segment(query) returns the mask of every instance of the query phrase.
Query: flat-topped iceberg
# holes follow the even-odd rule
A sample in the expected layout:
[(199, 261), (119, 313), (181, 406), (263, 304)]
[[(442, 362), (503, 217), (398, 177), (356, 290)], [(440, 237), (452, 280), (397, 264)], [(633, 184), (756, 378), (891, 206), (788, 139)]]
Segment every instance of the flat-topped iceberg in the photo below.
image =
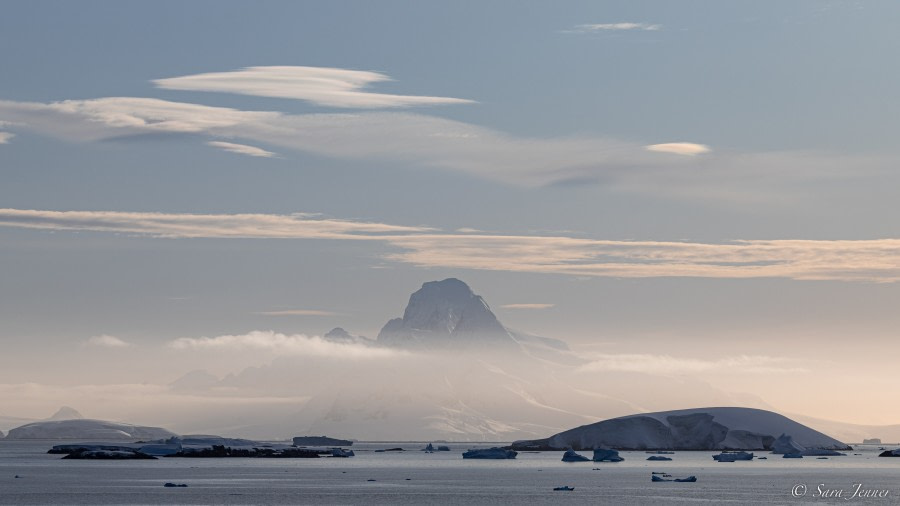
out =
[(517, 451), (503, 449), (498, 447), (486, 449), (472, 449), (465, 452), (461, 455), (465, 459), (514, 459), (517, 455)]

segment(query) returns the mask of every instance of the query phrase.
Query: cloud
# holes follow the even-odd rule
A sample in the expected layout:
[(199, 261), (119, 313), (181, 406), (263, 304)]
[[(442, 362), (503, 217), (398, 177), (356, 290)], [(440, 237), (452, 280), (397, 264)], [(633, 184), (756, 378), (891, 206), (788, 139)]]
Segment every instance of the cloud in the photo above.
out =
[(342, 314), (329, 311), (306, 309), (293, 309), (291, 310), (287, 310), (267, 311), (254, 313), (254, 314), (268, 316), (338, 316)]
[(325, 340), (317, 336), (308, 336), (299, 334), (287, 335), (270, 331), (254, 331), (243, 335), (224, 335), (215, 337), (179, 338), (168, 343), (168, 347), (177, 350), (229, 352), (263, 351), (294, 355), (355, 359), (380, 359), (407, 355), (408, 353), (398, 350), (368, 346), (364, 344), (350, 343), (337, 343)]
[(675, 357), (668, 355), (638, 354), (601, 354), (594, 357), (592, 361), (578, 368), (577, 372), (615, 371), (660, 374), (700, 373), (721, 372), (725, 374), (794, 374), (810, 372), (806, 369), (792, 366), (792, 360), (785, 358), (765, 356), (751, 356), (743, 355), (711, 360)]
[[(408, 112), (374, 112), (318, 114), (285, 114), (269, 111), (249, 111), (151, 99), (119, 97), (44, 103), (0, 101), (0, 119), (14, 121), (17, 127), (71, 141), (90, 142), (161, 133), (260, 143), (330, 158), (363, 162), (382, 161), (423, 169), (453, 170), (514, 185), (538, 186), (553, 184), (603, 184), (618, 191), (652, 193), (735, 202), (784, 201), (784, 197), (811, 198), (804, 183), (885, 174), (896, 164), (896, 156), (849, 156), (830, 153), (788, 152), (756, 153), (707, 152), (704, 156), (672, 156), (649, 150), (645, 144), (587, 135), (554, 138), (522, 137), (463, 122)], [(651, 145), (669, 152), (696, 153), (709, 148), (699, 143), (683, 142)]]
[(651, 151), (693, 156), (710, 152), (710, 148), (707, 145), (684, 142), (678, 142), (674, 143), (668, 143), (649, 145), (644, 148)]
[(132, 344), (114, 336), (108, 335), (96, 335), (98, 336), (93, 336), (86, 341), (86, 344), (90, 346), (113, 348), (122, 348), (131, 347)]
[(546, 309), (550, 308), (555, 307), (555, 304), (549, 303), (523, 303), (519, 304), (508, 304), (500, 306), (501, 308), (508, 309)]
[(740, 240), (727, 243), (711, 243), (595, 240), (569, 237), (477, 235), (412, 234), (390, 238), (390, 243), (407, 251), (386, 255), (391, 260), (426, 267), (561, 274), (576, 276), (632, 278), (673, 277), (730, 278), (737, 279), (760, 278), (784, 278), (800, 280), (832, 280), (878, 282), (900, 282), (900, 239), (847, 240)]
[(109, 232), (172, 238), (189, 238), (204, 237), (208, 238), (363, 239), (375, 237), (379, 234), (390, 234), (416, 232), (432, 230), (424, 227), (412, 227), (343, 220), (316, 218), (315, 215), (301, 213), (289, 215), (257, 214), (199, 214), (143, 213), (92, 211), (56, 211), (0, 209), (0, 225), (35, 229)]
[(111, 232), (167, 238), (334, 239), (379, 241), (397, 250), (384, 256), (387, 260), (424, 267), (558, 274), (582, 277), (608, 277), (631, 278), (673, 277), (728, 278), (736, 279), (773, 278), (875, 282), (900, 282), (900, 239), (842, 240), (739, 240), (723, 243), (606, 240), (559, 236), (440, 233), (430, 228), (316, 218), (310, 214), (281, 215), (263, 214), (218, 215), (79, 211), (56, 211), (0, 209), (0, 226), (46, 230)]
[(207, 145), (220, 148), (226, 151), (234, 153), (257, 157), (271, 158), (276, 156), (276, 154), (272, 152), (256, 147), (247, 145), (220, 141), (208, 141)]
[(157, 86), (165, 89), (230, 93), (259, 96), (305, 100), (318, 105), (345, 108), (382, 108), (472, 103), (474, 101), (458, 98), (385, 94), (362, 91), (369, 84), (392, 80), (386, 75), (378, 72), (351, 70), (336, 68), (297, 66), (257, 66), (234, 71), (198, 74), (153, 80)]
[(583, 24), (574, 27), (570, 32), (578, 33), (582, 33), (604, 31), (623, 31), (627, 30), (650, 31), (656, 31), (661, 29), (663, 25), (657, 24), (626, 22), (620, 22), (617, 23)]
[(8, 144), (10, 139), (15, 136), (15, 134), (8, 132), (4, 132), (0, 131), (0, 144)]

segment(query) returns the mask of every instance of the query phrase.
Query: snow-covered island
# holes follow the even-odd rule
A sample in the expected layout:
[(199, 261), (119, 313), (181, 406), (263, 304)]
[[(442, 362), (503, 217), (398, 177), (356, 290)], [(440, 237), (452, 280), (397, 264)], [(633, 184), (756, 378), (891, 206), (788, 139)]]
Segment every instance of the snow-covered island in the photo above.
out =
[(101, 420), (87, 419), (75, 419), (71, 420), (45, 421), (30, 423), (10, 430), (6, 440), (45, 439), (70, 440), (75, 439), (101, 441), (127, 441), (167, 439), (177, 435), (163, 428), (135, 425)]
[(851, 450), (848, 445), (813, 429), (774, 412), (759, 409), (735, 407), (709, 407), (631, 415), (607, 420), (571, 429), (540, 440), (517, 441), (510, 447), (517, 450), (549, 450), (610, 448), (628, 450), (772, 450), (780, 435), (788, 435), (792, 444), (812, 453), (816, 450)]

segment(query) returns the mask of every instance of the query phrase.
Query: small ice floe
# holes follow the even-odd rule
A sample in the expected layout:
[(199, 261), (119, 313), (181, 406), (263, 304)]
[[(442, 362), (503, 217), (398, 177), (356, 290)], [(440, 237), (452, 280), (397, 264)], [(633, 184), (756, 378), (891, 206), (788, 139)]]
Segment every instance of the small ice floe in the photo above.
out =
[(339, 448), (333, 448), (331, 457), (337, 457), (344, 458), (356, 456), (353, 450), (346, 450)]
[(620, 456), (617, 450), (607, 449), (594, 449), (593, 458), (592, 460), (595, 462), (619, 462), (624, 461), (624, 458)]
[(714, 455), (712, 458), (719, 462), (724, 462), (747, 461), (752, 460), (755, 454), (741, 451), (739, 452), (722, 452), (718, 455)]
[(799, 459), (803, 458), (803, 455), (799, 453), (787, 453), (783, 455), (783, 458), (790, 458)]
[(671, 478), (671, 476), (667, 474), (651, 473), (651, 482), (697, 482), (697, 477), (692, 475), (684, 478)]
[(574, 487), (566, 486), (559, 486), (561, 487), (556, 487), (552, 490), (557, 491), (574, 491)]
[(170, 482), (166, 482), (164, 485), (165, 488), (185, 488), (189, 486), (186, 484), (178, 484)]
[(581, 462), (590, 461), (590, 459), (584, 456), (577, 453), (573, 449), (569, 449), (565, 451), (565, 452), (561, 460), (564, 462)]
[(658, 455), (651, 455), (645, 460), (652, 461), (669, 461), (673, 460), (672, 458), (664, 456)]

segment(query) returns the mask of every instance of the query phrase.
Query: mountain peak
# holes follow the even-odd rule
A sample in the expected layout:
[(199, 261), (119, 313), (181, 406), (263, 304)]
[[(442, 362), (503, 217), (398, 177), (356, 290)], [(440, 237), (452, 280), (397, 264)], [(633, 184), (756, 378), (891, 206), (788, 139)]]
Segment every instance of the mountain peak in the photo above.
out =
[(512, 346), (517, 344), (508, 330), (501, 324), (482, 297), (474, 293), (466, 283), (456, 278), (450, 278), (439, 281), (425, 282), (421, 288), (412, 294), (402, 317), (391, 320), (383, 327), (377, 338), (378, 343), (393, 346), (431, 346), (440, 347), (452, 345), (491, 345)]
[(47, 419), (47, 421), (59, 421), (66, 420), (83, 419), (84, 417), (76, 410), (68, 406), (62, 406), (57, 412)]

